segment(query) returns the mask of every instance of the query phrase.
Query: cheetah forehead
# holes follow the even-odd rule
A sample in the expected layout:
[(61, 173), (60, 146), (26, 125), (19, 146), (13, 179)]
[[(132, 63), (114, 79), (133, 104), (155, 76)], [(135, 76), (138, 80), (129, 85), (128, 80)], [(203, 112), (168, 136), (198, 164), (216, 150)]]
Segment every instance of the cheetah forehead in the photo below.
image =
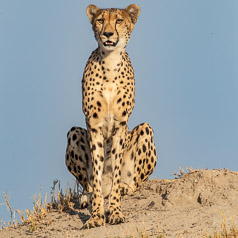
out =
[(91, 23), (93, 24), (95, 23), (95, 19), (97, 19), (101, 17), (109, 21), (114, 20), (116, 19), (114, 18), (122, 18), (128, 22), (135, 24), (138, 18), (140, 13), (140, 9), (138, 5), (136, 4), (132, 4), (128, 6), (124, 9), (116, 8), (111, 8), (101, 9), (96, 6), (92, 4), (88, 6), (86, 10)]
[(100, 9), (100, 11), (95, 15), (95, 19), (101, 18), (107, 20), (109, 22), (114, 21), (116, 19), (121, 18), (125, 20), (126, 21), (131, 23), (131, 19), (128, 13), (123, 9), (111, 8), (107, 8), (109, 9)]

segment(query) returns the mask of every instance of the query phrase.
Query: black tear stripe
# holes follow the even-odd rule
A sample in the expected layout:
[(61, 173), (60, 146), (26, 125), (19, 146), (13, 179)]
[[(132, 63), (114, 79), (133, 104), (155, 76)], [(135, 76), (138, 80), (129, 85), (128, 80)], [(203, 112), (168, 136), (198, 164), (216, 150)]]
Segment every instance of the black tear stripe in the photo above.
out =
[[(101, 25), (103, 25), (100, 32), (99, 36), (100, 40), (102, 38), (100, 37), (102, 33), (104, 28), (104, 24)], [(102, 15), (102, 19), (104, 19), (104, 12)]]
[[(117, 45), (119, 41), (119, 34), (116, 27), (116, 20), (115, 22), (115, 30), (117, 35), (117, 39), (116, 44)], [(117, 16), (116, 15), (116, 17), (117, 17)]]

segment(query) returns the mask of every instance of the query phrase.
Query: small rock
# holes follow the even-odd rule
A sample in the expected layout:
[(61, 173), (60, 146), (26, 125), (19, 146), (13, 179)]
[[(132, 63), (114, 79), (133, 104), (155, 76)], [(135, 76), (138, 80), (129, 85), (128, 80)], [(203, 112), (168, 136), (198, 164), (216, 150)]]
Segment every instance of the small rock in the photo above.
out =
[(153, 207), (155, 204), (154, 200), (153, 202), (152, 200), (148, 206), (149, 207)]

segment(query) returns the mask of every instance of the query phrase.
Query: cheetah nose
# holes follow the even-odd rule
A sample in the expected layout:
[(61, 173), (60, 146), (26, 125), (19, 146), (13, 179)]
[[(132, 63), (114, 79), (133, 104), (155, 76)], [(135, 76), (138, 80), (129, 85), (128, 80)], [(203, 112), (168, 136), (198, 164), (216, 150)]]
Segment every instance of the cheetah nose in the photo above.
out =
[(109, 38), (111, 36), (115, 33), (111, 32), (104, 32), (103, 35)]

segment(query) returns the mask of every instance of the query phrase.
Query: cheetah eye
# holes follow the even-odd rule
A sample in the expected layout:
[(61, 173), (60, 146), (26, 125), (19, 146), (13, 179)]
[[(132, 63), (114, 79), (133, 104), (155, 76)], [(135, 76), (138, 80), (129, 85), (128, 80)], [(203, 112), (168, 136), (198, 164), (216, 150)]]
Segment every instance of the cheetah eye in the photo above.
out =
[(96, 21), (100, 24), (103, 24), (104, 22), (104, 20), (103, 19), (99, 19)]
[(116, 24), (121, 24), (123, 21), (123, 19), (117, 19), (116, 22)]

